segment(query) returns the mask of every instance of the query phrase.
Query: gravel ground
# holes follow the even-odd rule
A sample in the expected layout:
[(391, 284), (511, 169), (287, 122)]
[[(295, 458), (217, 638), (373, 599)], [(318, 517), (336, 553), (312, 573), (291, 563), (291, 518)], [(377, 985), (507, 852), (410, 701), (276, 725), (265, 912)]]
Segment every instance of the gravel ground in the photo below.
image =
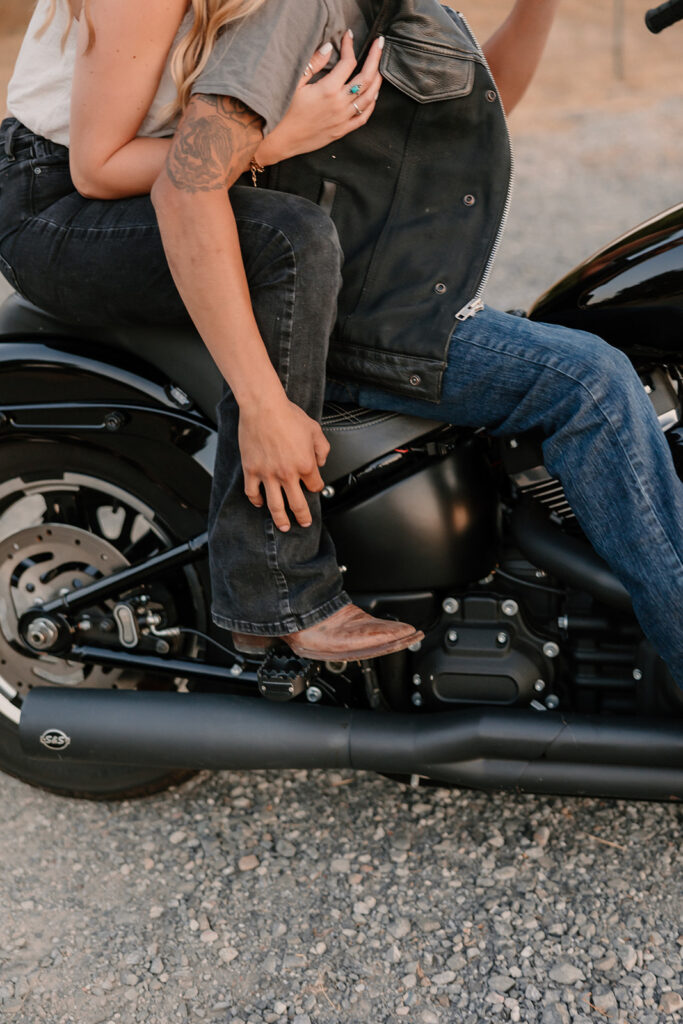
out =
[[(644, 1024), (683, 1020), (681, 840), (681, 810), (673, 806), (409, 789), (370, 774), (298, 773), (204, 774), (180, 788), (141, 802), (109, 804), (75, 803), (35, 791), (6, 776), (0, 779), (0, 860), (0, 1020), (13, 1024), (161, 1024), (199, 1020), (217, 1024), (312, 1024), (398, 1021), (470, 1024), (494, 1020), (549, 1024), (615, 1021)], [(681, 101), (674, 98), (633, 114), (592, 113), (566, 118), (563, 129), (520, 136), (517, 142), (519, 183), (505, 248), (491, 285), (489, 301), (503, 308), (525, 305), (585, 254), (638, 221), (680, 200), (681, 135), (672, 136)]]

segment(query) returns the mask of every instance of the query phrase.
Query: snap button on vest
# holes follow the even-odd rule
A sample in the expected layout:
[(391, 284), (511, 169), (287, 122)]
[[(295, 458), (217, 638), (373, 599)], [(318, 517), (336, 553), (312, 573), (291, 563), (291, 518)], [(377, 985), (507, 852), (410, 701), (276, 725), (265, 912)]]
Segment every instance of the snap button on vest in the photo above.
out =
[(434, 287), (434, 291), (438, 294), (442, 294), (446, 293), (447, 289), (446, 284), (442, 282), (438, 282)]
[(420, 385), (422, 380), (420, 376), (416, 374), (410, 375), (409, 381), (410, 385), (415, 387)]
[(474, 206), (476, 202), (476, 198), (472, 194), (468, 194), (463, 197), (463, 204), (469, 207)]
[(494, 102), (497, 98), (497, 93), (493, 90), (486, 90), (485, 97), (488, 102)]

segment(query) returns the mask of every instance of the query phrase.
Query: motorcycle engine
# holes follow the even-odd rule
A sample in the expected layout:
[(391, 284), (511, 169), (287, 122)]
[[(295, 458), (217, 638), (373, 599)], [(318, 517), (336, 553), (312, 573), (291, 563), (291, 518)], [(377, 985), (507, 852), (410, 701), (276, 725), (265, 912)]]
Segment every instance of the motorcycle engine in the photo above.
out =
[(437, 626), (431, 629), (420, 649), (413, 657), (412, 691), (410, 700), (413, 706), (436, 710), (452, 705), (474, 704), (517, 705), (540, 704), (551, 691), (555, 675), (555, 660), (560, 651), (558, 645), (535, 634), (525, 623), (518, 603), (514, 599), (474, 593), (460, 599), (450, 598), (444, 601), (444, 612)]

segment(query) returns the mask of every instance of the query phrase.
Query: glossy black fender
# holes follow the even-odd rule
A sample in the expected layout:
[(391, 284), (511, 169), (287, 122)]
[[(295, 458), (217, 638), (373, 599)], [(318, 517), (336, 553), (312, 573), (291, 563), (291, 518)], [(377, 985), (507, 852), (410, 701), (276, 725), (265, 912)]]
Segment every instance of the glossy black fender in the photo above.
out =
[(15, 339), (6, 335), (0, 339), (0, 445), (6, 440), (64, 440), (109, 452), (117, 458), (134, 464), (178, 502), (205, 515), (208, 503), (216, 440), (215, 428), (174, 386), (152, 367), (130, 355), (75, 339), (65, 338)]
[(538, 321), (561, 324), (596, 333), (611, 344), (625, 351), (636, 365), (645, 367), (664, 361), (680, 361), (683, 350), (683, 203), (654, 217), (616, 240), (579, 265), (536, 301), (529, 314), (530, 318)]

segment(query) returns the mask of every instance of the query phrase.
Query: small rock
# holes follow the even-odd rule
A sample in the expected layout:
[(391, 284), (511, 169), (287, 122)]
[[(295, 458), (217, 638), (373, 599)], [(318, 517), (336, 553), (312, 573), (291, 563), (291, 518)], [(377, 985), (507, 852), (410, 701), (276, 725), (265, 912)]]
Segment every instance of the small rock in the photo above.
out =
[(225, 947), (220, 949), (218, 954), (220, 959), (225, 963), (228, 964), (235, 960), (239, 955), (238, 950), (232, 947)]
[(662, 1013), (669, 1015), (676, 1013), (683, 1008), (683, 998), (678, 992), (670, 991), (664, 993), (661, 998), (659, 1008)]
[(500, 993), (505, 993), (514, 986), (516, 980), (506, 975), (499, 975), (491, 975), (488, 980), (489, 987), (492, 991)]
[(572, 984), (585, 978), (584, 973), (577, 967), (568, 962), (562, 962), (554, 966), (550, 971), (550, 978), (555, 981), (561, 984)]
[(619, 950), (619, 957), (624, 968), (627, 972), (631, 972), (637, 964), (638, 958), (635, 950), (631, 945), (627, 945)]
[(249, 854), (240, 858), (238, 862), (238, 867), (240, 871), (244, 872), (253, 870), (258, 867), (259, 861), (255, 854)]
[(293, 1020), (293, 1024), (311, 1024), (311, 1017), (307, 1014), (297, 1014)]
[(346, 858), (338, 857), (332, 859), (330, 863), (330, 870), (334, 873), (341, 873), (345, 874), (349, 872), (350, 866), (350, 861)]
[(616, 1009), (618, 1005), (616, 997), (612, 990), (608, 989), (602, 992), (593, 990), (591, 1001), (596, 1009), (600, 1012), (606, 1015), (612, 1010)]
[(493, 877), (498, 881), (508, 881), (514, 878), (518, 873), (518, 869), (511, 865), (508, 865), (495, 870), (493, 873)]
[(656, 977), (661, 979), (670, 980), (674, 978), (675, 974), (672, 968), (667, 964), (660, 960), (653, 960), (648, 964), (649, 969)]
[(434, 975), (431, 979), (434, 984), (439, 985), (444, 985), (449, 984), (454, 981), (457, 975), (454, 971), (448, 970)]
[(566, 1006), (560, 1002), (546, 1008), (541, 1019), (541, 1024), (570, 1024), (570, 1015)]
[(617, 965), (617, 959), (616, 955), (613, 951), (609, 951), (605, 957), (596, 962), (595, 966), (599, 970), (604, 972), (613, 970)]
[(393, 936), (394, 938), (399, 939), (408, 935), (411, 930), (411, 922), (406, 918), (400, 918), (389, 926), (389, 931)]
[(181, 843), (186, 837), (186, 833), (182, 830), (177, 830), (171, 834), (169, 838), (169, 842), (173, 845), (177, 845)]
[(163, 960), (158, 956), (153, 958), (149, 968), (150, 972), (154, 975), (159, 975), (163, 973), (164, 969)]
[(273, 1011), (279, 1016), (283, 1016), (287, 1011), (287, 1004), (281, 1001), (275, 1001), (273, 1005)]
[(427, 1009), (422, 1012), (420, 1020), (421, 1020), (422, 1024), (440, 1024), (440, 1019), (434, 1011)]
[(162, 906), (152, 906), (149, 911), (149, 915), (151, 919), (157, 919), (161, 917), (164, 911)]
[(214, 943), (218, 938), (218, 934), (211, 929), (207, 929), (201, 933), (200, 939), (203, 943), (210, 944)]
[(533, 834), (534, 843), (543, 849), (548, 843), (550, 836), (550, 829), (546, 826), (540, 826)]
[(296, 852), (296, 848), (293, 843), (285, 839), (282, 839), (277, 842), (275, 847), (277, 854), (286, 858), (291, 858), (295, 856)]

